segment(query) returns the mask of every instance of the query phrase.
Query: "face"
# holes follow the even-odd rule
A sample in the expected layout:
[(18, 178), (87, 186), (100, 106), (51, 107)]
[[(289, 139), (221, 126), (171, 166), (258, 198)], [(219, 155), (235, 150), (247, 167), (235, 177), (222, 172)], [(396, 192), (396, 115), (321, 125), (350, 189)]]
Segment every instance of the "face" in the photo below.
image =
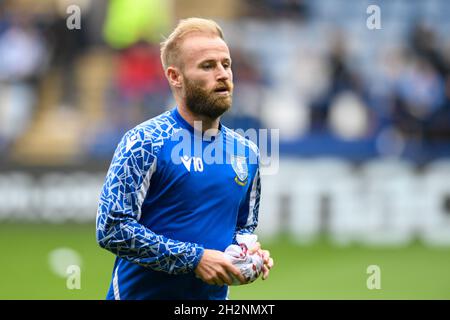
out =
[(231, 60), (229, 50), (225, 42), (218, 37), (196, 36), (192, 36), (187, 38), (181, 45), (182, 59), (183, 64), (181, 68), (183, 96), (187, 107), (192, 113), (214, 119), (219, 117), (231, 107), (233, 87), (231, 65)]

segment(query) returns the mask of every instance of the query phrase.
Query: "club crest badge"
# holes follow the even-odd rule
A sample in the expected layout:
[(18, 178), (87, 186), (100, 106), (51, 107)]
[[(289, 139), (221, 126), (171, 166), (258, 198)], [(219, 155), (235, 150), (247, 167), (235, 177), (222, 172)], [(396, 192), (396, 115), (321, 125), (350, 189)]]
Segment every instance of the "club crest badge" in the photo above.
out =
[(247, 164), (246, 157), (242, 156), (235, 156), (231, 155), (230, 158), (232, 167), (236, 174), (235, 181), (239, 185), (243, 186), (247, 184), (248, 172), (248, 168)]

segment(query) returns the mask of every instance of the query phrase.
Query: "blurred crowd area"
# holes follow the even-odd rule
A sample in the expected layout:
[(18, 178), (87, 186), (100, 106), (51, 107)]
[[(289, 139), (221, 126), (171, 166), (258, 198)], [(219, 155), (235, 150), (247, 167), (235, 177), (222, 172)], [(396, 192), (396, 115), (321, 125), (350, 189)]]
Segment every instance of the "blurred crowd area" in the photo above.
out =
[[(384, 1), (346, 0), (219, 0), (215, 1), (149, 0), (5, 0), (0, 2), (0, 157), (2, 163), (41, 164), (47, 165), (110, 161), (114, 150), (123, 133), (147, 119), (175, 106), (160, 63), (159, 44), (170, 32), (180, 18), (197, 16), (215, 19), (223, 28), (232, 55), (235, 86), (233, 109), (222, 119), (224, 123), (233, 129), (266, 128), (280, 129), (280, 154), (302, 157), (334, 156), (358, 162), (381, 157), (396, 157), (423, 164), (450, 154), (450, 0), (388, 0)], [(372, 13), (366, 11), (369, 5), (379, 5), (382, 29), (369, 29), (367, 22)]]

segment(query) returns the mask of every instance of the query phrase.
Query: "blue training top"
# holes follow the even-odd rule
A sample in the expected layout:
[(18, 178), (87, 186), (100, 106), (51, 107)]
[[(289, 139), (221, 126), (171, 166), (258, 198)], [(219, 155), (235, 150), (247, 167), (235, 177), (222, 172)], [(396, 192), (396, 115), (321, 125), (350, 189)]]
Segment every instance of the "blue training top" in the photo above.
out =
[(236, 242), (236, 233), (251, 234), (257, 226), (260, 194), (259, 151), (254, 143), (220, 124), (218, 133), (214, 136), (201, 135), (201, 130), (195, 129), (179, 115), (178, 109), (174, 108), (133, 128), (124, 135), (115, 152), (100, 196), (96, 224), (96, 234), (99, 245), (116, 255), (110, 287), (106, 299), (227, 299), (228, 286), (209, 285), (196, 277), (194, 271), (200, 260), (205, 249), (214, 249), (222, 251), (229, 245)]

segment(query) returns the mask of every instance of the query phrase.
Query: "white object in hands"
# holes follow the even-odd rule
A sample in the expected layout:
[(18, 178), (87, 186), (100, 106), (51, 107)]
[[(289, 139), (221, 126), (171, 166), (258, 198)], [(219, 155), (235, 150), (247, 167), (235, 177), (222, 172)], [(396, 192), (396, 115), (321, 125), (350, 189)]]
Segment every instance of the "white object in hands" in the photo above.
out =
[[(224, 253), (225, 257), (231, 261), (233, 265), (237, 267), (248, 283), (250, 283), (256, 280), (260, 274), (263, 266), (263, 258), (257, 253), (249, 254), (249, 250), (251, 250), (255, 245), (257, 241), (257, 235), (237, 235), (236, 239), (239, 245), (233, 244), (227, 247)], [(232, 275), (230, 276), (234, 279), (232, 285), (241, 285), (240, 281)]]

